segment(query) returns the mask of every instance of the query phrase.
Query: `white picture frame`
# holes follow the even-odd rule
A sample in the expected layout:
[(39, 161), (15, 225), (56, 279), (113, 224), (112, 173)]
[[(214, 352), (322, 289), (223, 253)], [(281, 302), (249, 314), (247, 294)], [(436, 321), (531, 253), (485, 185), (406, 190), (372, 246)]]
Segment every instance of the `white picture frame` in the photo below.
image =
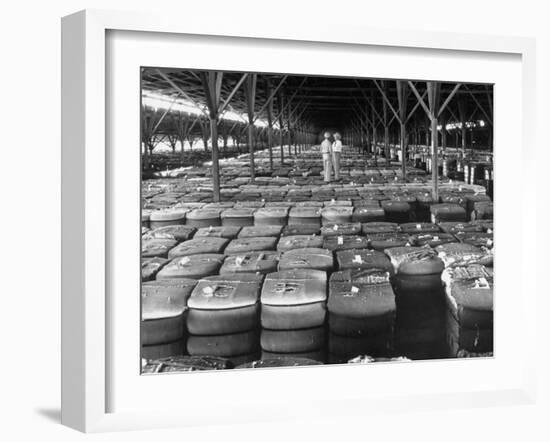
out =
[[(536, 255), (535, 241), (520, 241), (528, 235), (526, 214), (518, 230), (520, 248), (515, 251), (523, 264), (513, 286), (505, 283), (506, 271), (495, 282), (497, 296), (518, 288), (521, 298), (519, 323), (524, 335), (521, 361), (514, 365), (506, 381), (469, 389), (467, 381), (453, 392), (432, 389), (404, 392), (398, 382), (384, 394), (370, 395), (360, 387), (352, 394), (338, 394), (336, 389), (321, 397), (308, 390), (307, 379), (337, 379), (346, 368), (351, 382), (369, 369), (369, 376), (383, 376), (386, 371), (395, 376), (406, 374), (423, 386), (436, 370), (443, 370), (450, 379), (473, 361), (453, 361), (437, 366), (438, 362), (406, 364), (378, 364), (370, 366), (305, 368), (235, 373), (214, 373), (207, 379), (218, 391), (236, 394), (228, 385), (237, 385), (245, 379), (252, 385), (281, 381), (304, 386), (304, 398), (290, 398), (283, 408), (280, 399), (261, 398), (254, 402), (247, 401), (254, 391), (247, 391), (230, 407), (218, 407), (205, 414), (208, 405), (201, 402), (192, 410), (174, 406), (128, 409), (110, 406), (109, 396), (115, 387), (111, 374), (113, 357), (113, 323), (111, 266), (116, 259), (109, 245), (114, 241), (113, 216), (113, 157), (106, 147), (114, 135), (107, 133), (106, 120), (114, 117), (107, 105), (110, 91), (106, 74), (109, 54), (107, 36), (109, 32), (140, 32), (143, 38), (165, 36), (196, 36), (234, 39), (244, 46), (267, 41), (272, 47), (301, 44), (324, 45), (334, 52), (365, 47), (382, 49), (398, 48), (402, 51), (427, 50), (434, 54), (469, 54), (482, 60), (484, 55), (495, 54), (516, 59), (521, 73), (521, 89), (516, 97), (522, 110), (517, 132), (510, 136), (520, 144), (521, 156), (534, 157), (536, 148), (534, 140), (535, 66), (535, 44), (533, 39), (414, 31), (394, 31), (333, 25), (330, 29), (313, 25), (244, 21), (236, 23), (214, 21), (206, 16), (197, 16), (191, 21), (182, 21), (176, 17), (137, 13), (87, 10), (62, 18), (62, 387), (62, 424), (87, 432), (224, 423), (335, 415), (362, 415), (381, 410), (391, 412), (412, 409), (434, 409), (533, 402), (535, 391), (534, 307), (536, 303), (535, 282), (527, 277), (526, 257)], [(506, 331), (506, 302), (497, 301), (496, 328), (496, 356), (493, 361), (475, 361), (480, 374), (509, 367), (505, 340), (499, 341), (499, 330)], [(181, 374), (172, 376), (156, 376), (158, 384), (145, 386), (160, 391), (171, 384), (193, 381), (200, 384), (204, 374)], [(536, 192), (523, 186), (511, 191), (523, 207), (536, 207)], [(505, 164), (496, 158), (495, 174), (502, 177), (515, 163)], [(499, 182), (495, 181), (495, 216), (499, 224)], [(497, 265), (506, 270), (506, 259), (496, 254)], [(127, 173), (139, 176), (138, 168)], [(521, 171), (528, 165), (519, 161)], [(529, 218), (537, 217), (531, 209)], [(499, 236), (500, 223), (494, 235)]]

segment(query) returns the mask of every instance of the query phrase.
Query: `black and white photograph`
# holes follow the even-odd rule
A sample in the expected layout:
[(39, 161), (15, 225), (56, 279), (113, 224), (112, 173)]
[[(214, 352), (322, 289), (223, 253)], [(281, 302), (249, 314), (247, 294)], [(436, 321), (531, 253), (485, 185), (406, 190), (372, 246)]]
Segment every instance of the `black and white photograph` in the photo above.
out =
[(493, 357), (493, 85), (416, 79), (334, 77), (277, 73), (216, 71), (152, 66), (141, 68), (141, 374), (207, 370), (240, 369)]
[(520, 439), (530, 442), (547, 441), (550, 410), (548, 296), (549, 235), (547, 230), (550, 105), (550, 30), (545, 2), (413, 1), (374, 2), (215, 0), (209, 2), (102, 0), (44, 2), (25, 0), (4, 4), (2, 27), (3, 208), (2, 319), (4, 360), (2, 441), (88, 441), (137, 442), (161, 439), (207, 442), (335, 442), (363, 438), (390, 441), (454, 442)]

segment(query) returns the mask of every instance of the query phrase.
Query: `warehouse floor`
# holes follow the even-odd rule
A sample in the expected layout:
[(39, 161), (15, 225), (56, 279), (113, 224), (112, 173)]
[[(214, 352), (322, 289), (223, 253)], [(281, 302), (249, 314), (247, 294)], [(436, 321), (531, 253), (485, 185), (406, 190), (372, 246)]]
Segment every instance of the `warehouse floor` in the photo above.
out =
[(251, 183), (248, 154), (220, 161), (221, 201), (213, 202), (211, 170), (208, 163), (164, 171), (161, 177), (142, 181), (142, 352), (145, 373), (241, 367), (283, 366), (328, 363), (368, 362), (398, 358), (413, 360), (492, 355), (492, 259), (493, 241), (492, 204), (484, 187), (441, 178), (437, 202), (432, 197), (432, 187), (426, 172), (408, 165), (406, 179), (402, 178), (401, 164), (366, 155), (356, 149), (346, 148), (342, 159), (341, 180), (323, 183), (319, 147), (285, 150), (282, 163), (280, 148), (273, 148), (273, 170), (269, 164), (268, 151), (255, 152), (255, 181)]

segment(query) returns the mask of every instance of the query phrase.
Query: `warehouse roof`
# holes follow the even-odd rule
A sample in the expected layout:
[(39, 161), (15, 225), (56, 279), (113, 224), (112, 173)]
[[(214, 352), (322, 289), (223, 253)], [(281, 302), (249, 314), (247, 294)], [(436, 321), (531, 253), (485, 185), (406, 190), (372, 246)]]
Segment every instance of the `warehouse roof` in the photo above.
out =
[[(274, 74), (252, 74), (236, 72), (224, 72), (220, 77), (220, 103), (225, 105), (221, 120), (233, 121), (235, 125), (247, 124), (247, 115), (252, 111), (257, 125), (266, 125), (269, 110), (277, 128), (282, 123), (285, 127), (289, 118), (292, 125), (307, 126), (316, 131), (328, 126), (335, 126), (345, 130), (351, 123), (362, 124), (361, 120), (374, 121), (376, 125), (398, 125), (400, 112), (398, 80), (394, 80)], [(152, 67), (142, 69), (142, 87), (145, 107), (151, 111), (153, 101), (162, 97), (165, 101), (164, 112), (173, 113), (183, 112), (200, 118), (208, 116), (208, 95), (203, 71), (198, 70), (157, 68)], [(459, 123), (463, 121), (482, 120), (492, 126), (492, 110), (493, 88), (491, 84), (453, 83), (439, 83), (438, 98), (439, 104), (445, 106), (439, 117), (449, 123)], [(402, 81), (405, 113), (409, 121), (417, 120), (423, 122), (427, 119), (425, 106), (430, 107), (426, 81), (406, 81)], [(250, 76), (254, 76), (254, 97), (252, 110), (246, 92)], [(164, 118), (158, 126), (160, 132), (171, 131), (170, 120)], [(420, 97), (425, 104), (419, 102)]]

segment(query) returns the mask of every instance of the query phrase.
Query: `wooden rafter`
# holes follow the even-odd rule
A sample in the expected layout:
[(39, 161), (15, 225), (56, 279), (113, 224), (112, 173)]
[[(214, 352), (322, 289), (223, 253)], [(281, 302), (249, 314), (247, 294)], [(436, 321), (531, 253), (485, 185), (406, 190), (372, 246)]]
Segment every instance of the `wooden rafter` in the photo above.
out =
[(159, 70), (157, 69), (158, 74), (168, 83), (175, 89), (185, 98), (191, 102), (192, 102), (195, 107), (199, 110), (207, 117), (209, 117), (208, 116), (207, 112), (203, 109), (205, 108), (199, 104), (188, 94), (179, 86), (172, 80), (167, 76)]
[(220, 106), (218, 110), (218, 113), (222, 114), (225, 110), (231, 100), (242, 84), (246, 79), (249, 75), (245, 72), (240, 79), (234, 87), (227, 98), (226, 99)]
[(487, 113), (474, 94), (472, 94), (469, 88), (465, 85), (465, 88), (474, 101), (476, 105), (481, 111), (487, 120), (488, 124), (491, 126), (493, 125), (492, 118)]
[(421, 96), (418, 91), (414, 84), (410, 81), (408, 81), (408, 83), (413, 93), (416, 97), (418, 101), (419, 104), (421, 105), (427, 116), (430, 116), (430, 110), (424, 101), (424, 96), (426, 95)]
[(172, 108), (178, 97), (177, 95), (172, 101), (169, 106), (164, 112), (156, 123), (152, 130), (152, 134), (154, 134), (157, 130), (160, 125), (164, 119), (168, 114)]
[(379, 85), (377, 80), (372, 80), (379, 91), (385, 103), (390, 109), (395, 117), (401, 123), (401, 119), (392, 105), (390, 101), (387, 96), (386, 92)]
[(439, 117), (454, 97), (456, 93), (457, 93), (461, 86), (461, 83), (457, 83), (440, 108), (437, 115)]
[(279, 83), (271, 93), (264, 104), (257, 113), (255, 119), (256, 120), (258, 119), (261, 114), (272, 102), (278, 91), (282, 86), (286, 80), (288, 76), (289, 75), (284, 75), (280, 82)]

